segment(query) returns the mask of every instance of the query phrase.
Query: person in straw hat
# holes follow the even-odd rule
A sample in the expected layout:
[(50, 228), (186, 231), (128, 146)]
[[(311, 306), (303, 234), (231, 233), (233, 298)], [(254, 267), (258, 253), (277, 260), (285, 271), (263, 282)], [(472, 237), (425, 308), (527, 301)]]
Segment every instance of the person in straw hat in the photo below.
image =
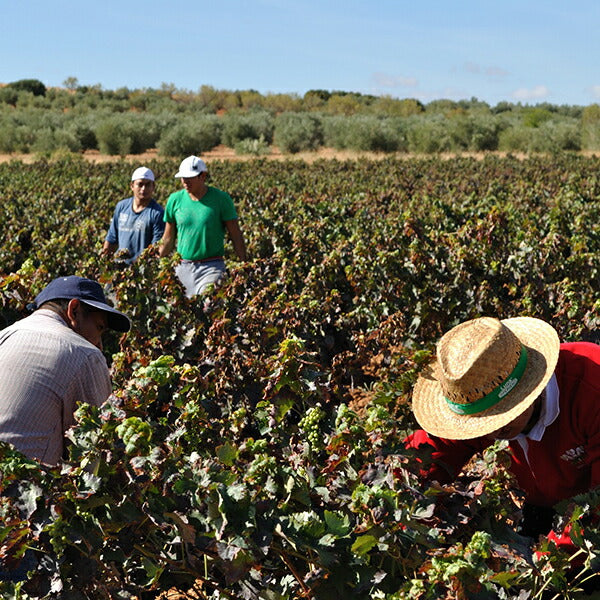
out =
[[(437, 359), (421, 374), (413, 390), (412, 409), (421, 429), (414, 432), (407, 440), (408, 447), (432, 446), (434, 462), (425, 475), (430, 479), (445, 483), (454, 479), (472, 455), (499, 439), (508, 440), (512, 459), (511, 470), (525, 494), (526, 504), (523, 534), (536, 536), (551, 529), (554, 504), (600, 485), (600, 346), (589, 342), (560, 343), (557, 332), (551, 325), (537, 318), (523, 317), (504, 319), (482, 317), (462, 323), (445, 334), (437, 344)], [(549, 537), (566, 550), (571, 546), (567, 531), (559, 536), (551, 531)]]

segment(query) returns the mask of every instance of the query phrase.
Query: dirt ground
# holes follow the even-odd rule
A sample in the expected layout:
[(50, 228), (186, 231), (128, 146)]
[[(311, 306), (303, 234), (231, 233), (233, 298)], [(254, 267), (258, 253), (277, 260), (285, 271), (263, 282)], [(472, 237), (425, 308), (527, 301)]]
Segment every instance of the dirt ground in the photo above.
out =
[[(387, 155), (379, 153), (363, 153), (339, 151), (325, 148), (312, 152), (303, 152), (291, 155), (280, 152), (276, 147), (272, 147), (270, 154), (262, 156), (271, 160), (285, 160), (289, 159), (302, 160), (310, 162), (320, 159), (329, 159), (336, 158), (340, 160), (364, 158), (382, 158)], [(207, 163), (217, 160), (246, 161), (257, 157), (251, 155), (237, 155), (233, 149), (220, 145), (210, 151), (199, 154)], [(96, 150), (91, 150), (83, 152), (83, 157), (93, 163), (101, 163), (121, 160), (120, 156), (105, 155)], [(24, 154), (15, 153), (11, 154), (0, 154), (0, 164), (14, 160), (29, 163), (35, 162), (40, 156), (33, 154)], [(142, 163), (160, 157), (157, 150), (153, 149), (141, 154), (123, 156), (126, 160)]]
[[(392, 157), (403, 159), (435, 157), (444, 160), (460, 157), (470, 157), (482, 160), (486, 155), (493, 154), (499, 157), (510, 155), (520, 159), (526, 159), (529, 154), (514, 152), (510, 153), (497, 151), (493, 152), (474, 152), (429, 154), (399, 153), (391, 153), (343, 150), (337, 150), (333, 148), (320, 148), (315, 151), (286, 154), (282, 153), (276, 146), (272, 146), (269, 154), (261, 156), (270, 160), (296, 160), (305, 161), (310, 163), (320, 159), (355, 160), (365, 159), (374, 160)], [(152, 149), (142, 154), (131, 154), (124, 157), (102, 154), (96, 150), (88, 150), (83, 153), (83, 157), (93, 163), (114, 162), (123, 158), (129, 161), (142, 163), (154, 159), (161, 158), (156, 149)], [(208, 163), (219, 160), (236, 161), (246, 161), (258, 158), (252, 155), (237, 155), (233, 149), (220, 144), (211, 151), (201, 153), (200, 156)], [(0, 164), (14, 160), (28, 164), (37, 161), (40, 155), (12, 153), (14, 154), (0, 154)], [(600, 154), (595, 151), (580, 151), (581, 156), (594, 157)]]
[[(292, 154), (283, 154), (278, 148), (273, 146), (270, 153), (262, 157), (271, 160), (299, 160), (309, 162), (313, 162), (320, 159), (355, 160), (365, 159), (370, 160), (382, 159), (392, 156), (403, 159), (423, 157), (432, 155), (419, 155), (403, 153), (386, 153), (347, 151), (330, 148), (321, 148), (315, 151)], [(237, 155), (232, 148), (221, 145), (210, 151), (201, 153), (201, 157), (208, 163), (218, 160), (239, 161), (254, 160), (256, 156), (250, 155)], [(96, 150), (90, 150), (83, 153), (84, 158), (93, 163), (100, 163), (121, 160), (120, 156), (105, 155)], [(28, 164), (34, 162), (40, 157), (35, 154), (0, 154), (0, 164), (14, 160)], [(129, 161), (142, 163), (160, 157), (157, 150), (153, 149), (141, 154), (127, 155), (123, 158)], [(464, 152), (460, 156), (482, 159), (486, 153)], [(457, 153), (440, 153), (437, 157), (443, 159), (455, 158)], [(526, 156), (513, 153), (516, 157), (523, 158)], [(502, 156), (507, 154), (499, 152), (495, 155)]]

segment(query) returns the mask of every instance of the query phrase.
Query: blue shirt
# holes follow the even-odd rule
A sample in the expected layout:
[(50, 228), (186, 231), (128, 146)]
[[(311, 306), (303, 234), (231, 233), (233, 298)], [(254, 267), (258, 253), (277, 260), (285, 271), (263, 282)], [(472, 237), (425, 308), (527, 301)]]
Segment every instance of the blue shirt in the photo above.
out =
[(137, 258), (145, 248), (161, 239), (164, 231), (165, 225), (163, 218), (164, 210), (153, 198), (141, 212), (137, 213), (133, 210), (133, 196), (119, 202), (116, 206), (106, 239), (109, 243), (118, 245), (118, 250), (128, 249), (130, 257), (125, 261), (130, 263)]

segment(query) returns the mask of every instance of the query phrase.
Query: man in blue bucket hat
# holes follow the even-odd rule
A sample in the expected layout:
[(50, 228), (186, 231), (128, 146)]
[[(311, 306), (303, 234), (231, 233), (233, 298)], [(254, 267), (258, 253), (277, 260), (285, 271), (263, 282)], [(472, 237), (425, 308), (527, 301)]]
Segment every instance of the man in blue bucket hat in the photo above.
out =
[(36, 312), (0, 331), (0, 441), (8, 442), (25, 455), (48, 465), (57, 465), (63, 456), (64, 446), (64, 433), (74, 422), (74, 412), (81, 401), (100, 406), (112, 392), (108, 366), (102, 351), (102, 334), (108, 329), (126, 333), (130, 328), (130, 321), (128, 317), (108, 304), (100, 284), (92, 280), (76, 276), (56, 278), (38, 294), (33, 304)]

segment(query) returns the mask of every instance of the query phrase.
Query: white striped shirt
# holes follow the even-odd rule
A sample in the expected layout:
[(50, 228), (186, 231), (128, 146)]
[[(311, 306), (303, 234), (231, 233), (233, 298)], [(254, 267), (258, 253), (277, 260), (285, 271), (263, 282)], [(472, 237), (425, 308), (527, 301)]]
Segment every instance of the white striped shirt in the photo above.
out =
[(112, 390), (108, 367), (104, 356), (100, 350), (70, 328), (57, 313), (47, 309), (40, 309), (29, 316), (0, 331), (0, 441), (10, 442), (25, 455), (51, 465), (57, 464), (61, 459), (63, 451), (64, 433), (74, 422), (73, 413), (81, 401), (100, 406), (107, 398)]

